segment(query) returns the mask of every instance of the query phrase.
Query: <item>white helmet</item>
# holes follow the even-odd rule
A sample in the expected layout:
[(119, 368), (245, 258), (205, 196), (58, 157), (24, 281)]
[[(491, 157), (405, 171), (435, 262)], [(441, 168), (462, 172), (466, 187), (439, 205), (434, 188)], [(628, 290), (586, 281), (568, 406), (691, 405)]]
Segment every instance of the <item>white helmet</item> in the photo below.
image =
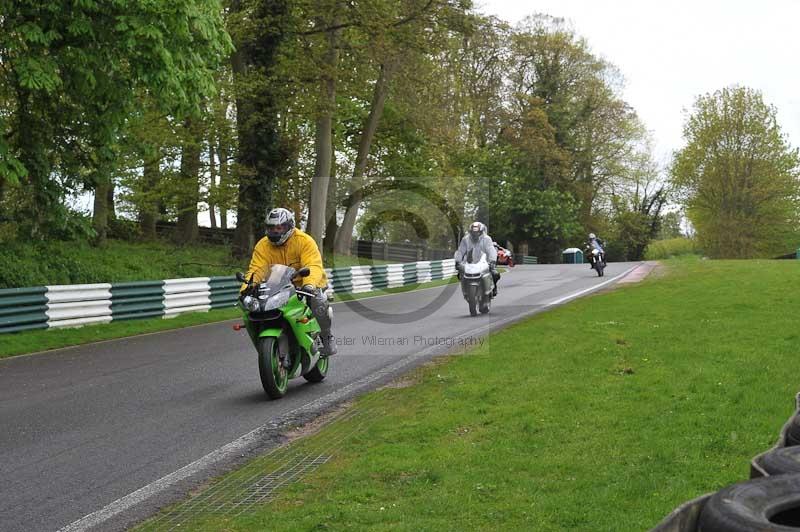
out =
[(266, 222), (267, 228), (266, 232), (269, 240), (273, 245), (279, 246), (284, 244), (293, 233), (295, 229), (295, 222), (293, 213), (285, 208), (275, 208), (270, 211), (266, 218)]
[(596, 235), (593, 233), (589, 233), (589, 239), (592, 240), (596, 239)]
[(478, 242), (483, 234), (485, 234), (486, 226), (480, 222), (476, 221), (470, 225), (468, 233), (472, 241), (476, 243)]

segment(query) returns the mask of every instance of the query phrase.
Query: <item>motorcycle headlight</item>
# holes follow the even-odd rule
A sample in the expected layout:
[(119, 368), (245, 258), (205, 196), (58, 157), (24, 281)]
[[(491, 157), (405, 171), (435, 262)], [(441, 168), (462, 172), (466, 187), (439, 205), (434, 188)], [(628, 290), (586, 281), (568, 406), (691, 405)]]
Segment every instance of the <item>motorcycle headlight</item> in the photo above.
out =
[(245, 309), (251, 312), (257, 312), (260, 307), (259, 301), (251, 296), (245, 296), (242, 301), (242, 305), (243, 305)]
[(284, 290), (280, 292), (271, 296), (264, 302), (263, 306), (263, 310), (266, 311), (282, 307), (287, 303), (292, 294), (291, 290)]

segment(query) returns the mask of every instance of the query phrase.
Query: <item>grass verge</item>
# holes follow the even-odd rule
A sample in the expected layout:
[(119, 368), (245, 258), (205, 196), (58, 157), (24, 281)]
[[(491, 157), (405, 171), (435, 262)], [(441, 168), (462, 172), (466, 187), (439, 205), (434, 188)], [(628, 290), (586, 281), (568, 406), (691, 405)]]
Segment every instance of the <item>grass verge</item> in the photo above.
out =
[[(481, 348), (416, 372), (417, 384), (407, 388), (388, 388), (362, 397), (353, 407), (351, 416), (291, 445), (301, 454), (307, 449), (324, 449), (334, 457), (302, 481), (283, 487), (271, 503), (250, 507), (238, 516), (220, 517), (195, 506), (191, 518), (191, 530), (536, 530), (640, 531), (650, 529), (682, 502), (748, 477), (748, 459), (775, 443), (779, 429), (791, 413), (798, 388), (796, 295), (785, 288), (796, 285), (797, 263), (757, 261), (724, 262), (677, 259), (669, 262), (669, 275), (571, 303), (527, 320), (491, 337)], [(255, 479), (272, 468), (267, 457), (255, 461)], [(227, 486), (225, 476), (216, 485)]]
[[(208, 312), (200, 312), (181, 315), (168, 319), (157, 318), (116, 322), (73, 328), (39, 330), (0, 335), (0, 359), (12, 356), (80, 345), (100, 341), (115, 339), (235, 319), (240, 317), (241, 313), (235, 308), (228, 309), (215, 309)], [(357, 294), (339, 294), (335, 297), (337, 301), (346, 301), (429, 288), (455, 282), (455, 278)]]

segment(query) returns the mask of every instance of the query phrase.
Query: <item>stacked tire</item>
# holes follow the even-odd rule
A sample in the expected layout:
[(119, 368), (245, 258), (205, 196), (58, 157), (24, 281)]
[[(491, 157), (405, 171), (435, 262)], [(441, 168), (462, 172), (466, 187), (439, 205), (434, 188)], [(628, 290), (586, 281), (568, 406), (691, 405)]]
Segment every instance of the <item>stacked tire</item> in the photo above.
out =
[(800, 412), (792, 418), (792, 419), (786, 430), (786, 446), (795, 446), (800, 445)]
[(754, 461), (765, 476), (730, 486), (717, 492), (707, 500), (700, 514), (697, 527), (698, 532), (740, 532), (761, 530), (775, 532), (800, 532), (800, 412), (797, 412), (785, 427), (784, 436), (785, 446), (775, 448), (757, 457)]
[(777, 446), (751, 460), (751, 479), (724, 488), (715, 493), (684, 503), (654, 528), (652, 532), (740, 532), (753, 531), (776, 532), (800, 532), (800, 393), (796, 398), (797, 411), (784, 426)]
[(698, 532), (746, 532), (759, 531), (782, 532), (798, 532), (800, 528), (800, 474), (784, 474), (780, 475), (764, 477), (733, 485), (718, 491), (707, 500), (700, 514), (697, 527)]

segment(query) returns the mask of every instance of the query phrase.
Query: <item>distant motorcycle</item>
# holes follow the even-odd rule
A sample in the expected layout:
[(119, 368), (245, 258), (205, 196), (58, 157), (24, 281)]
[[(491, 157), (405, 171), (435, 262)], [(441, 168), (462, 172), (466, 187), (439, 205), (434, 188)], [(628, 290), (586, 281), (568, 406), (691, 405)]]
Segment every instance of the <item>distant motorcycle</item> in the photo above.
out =
[(485, 252), (481, 254), (480, 259), (476, 262), (468, 261), (462, 265), (461, 278), (461, 283), (462, 293), (469, 306), (470, 316), (476, 316), (479, 312), (486, 315), (490, 310), (494, 283)]
[(592, 248), (590, 251), (587, 247), (587, 255), (589, 259), (592, 268), (596, 271), (598, 276), (600, 277), (604, 276), (604, 269), (606, 265), (604, 252), (603, 252), (596, 248)]
[[(290, 379), (302, 376), (309, 382), (321, 382), (327, 374), (329, 364), (328, 357), (320, 357), (321, 337), (320, 326), (304, 299), (315, 295), (303, 292), (294, 286), (293, 280), (308, 276), (309, 268), (295, 269), (284, 265), (274, 264), (268, 270), (246, 281), (242, 272), (235, 275), (239, 281), (248, 284), (238, 304), (243, 311), (244, 325), (257, 351), (259, 372), (263, 388), (270, 398), (279, 399), (285, 395)], [(264, 279), (262, 283), (253, 283), (255, 277)]]
[(509, 250), (500, 246), (494, 241), (494, 246), (497, 251), (497, 265), (505, 265), (511, 268), (515, 266), (513, 255)]

